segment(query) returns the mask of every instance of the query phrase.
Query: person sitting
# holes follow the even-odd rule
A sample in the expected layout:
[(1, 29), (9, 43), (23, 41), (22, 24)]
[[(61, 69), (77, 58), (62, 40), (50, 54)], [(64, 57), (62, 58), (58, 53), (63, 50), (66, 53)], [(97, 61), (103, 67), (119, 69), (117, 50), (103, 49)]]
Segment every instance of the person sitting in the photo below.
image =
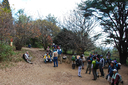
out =
[(118, 74), (116, 69), (113, 69), (113, 73), (111, 83), (111, 85), (118, 85), (119, 84), (119, 80), (120, 78), (119, 74)]
[(51, 62), (51, 59), (49, 53), (47, 52), (48, 53), (44, 55), (44, 61), (46, 64), (47, 61)]
[(25, 61), (31, 64), (33, 63), (31, 61), (32, 57), (30, 57), (28, 51), (27, 51), (24, 56)]

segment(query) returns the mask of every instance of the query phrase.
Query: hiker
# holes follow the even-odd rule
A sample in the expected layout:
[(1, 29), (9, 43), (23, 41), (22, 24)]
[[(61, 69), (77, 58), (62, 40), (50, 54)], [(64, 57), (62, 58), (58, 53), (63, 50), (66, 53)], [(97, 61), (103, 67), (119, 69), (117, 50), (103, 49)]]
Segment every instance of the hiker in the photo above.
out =
[(110, 60), (111, 54), (109, 50), (108, 53), (106, 55), (107, 62), (110, 66), (111, 61)]
[(113, 69), (113, 75), (112, 76), (111, 85), (119, 85), (120, 77), (118, 73), (117, 74), (117, 69)]
[(93, 73), (94, 79), (91, 80), (96, 80), (97, 78), (97, 71), (96, 64), (97, 60), (96, 62), (96, 57), (93, 57), (92, 66)]
[(121, 63), (117, 63), (116, 65), (117, 71), (117, 73), (120, 68), (121, 70)]
[(95, 58), (95, 53), (93, 53), (91, 57), (92, 57), (92, 60), (94, 56)]
[(30, 57), (28, 52), (27, 50), (24, 56), (25, 61), (31, 64), (32, 64), (31, 59), (33, 58), (31, 57)]
[(84, 65), (85, 59), (84, 54), (81, 55), (83, 56), (82, 60), (83, 64), (82, 62), (82, 69), (84, 69)]
[(52, 57), (54, 62), (54, 66), (52, 67), (58, 67), (58, 52), (56, 51), (54, 51)]
[(79, 63), (78, 68), (78, 77), (82, 77), (81, 74), (82, 64), (82, 60), (83, 56), (81, 56), (83, 55), (79, 56), (77, 64), (78, 63)]
[(31, 48), (31, 44), (30, 45), (29, 43), (28, 48)]
[(102, 76), (104, 77), (104, 71), (103, 72), (104, 64), (104, 59), (102, 54), (100, 57), (100, 61), (99, 61), (100, 63), (99, 68), (100, 68), (101, 76), (99, 77), (103, 77)]
[(71, 61), (72, 59), (72, 69), (75, 69), (75, 59), (76, 61), (75, 55), (73, 55)]
[(51, 62), (51, 59), (49, 53), (47, 52), (48, 53), (44, 55), (44, 61), (46, 64), (47, 61)]
[(59, 46), (57, 50), (58, 54), (58, 58), (60, 59), (60, 64), (62, 64), (62, 58), (61, 53), (62, 55), (62, 51)]
[(91, 53), (87, 59), (87, 66), (85, 74), (86, 73), (88, 72), (89, 69), (89, 74), (91, 74), (91, 68), (92, 60), (91, 56), (92, 56)]
[(113, 70), (116, 69), (115, 64), (114, 66), (114, 61), (111, 61), (111, 64), (109, 65), (108, 72), (107, 79), (110, 85), (111, 82), (111, 79), (113, 74)]

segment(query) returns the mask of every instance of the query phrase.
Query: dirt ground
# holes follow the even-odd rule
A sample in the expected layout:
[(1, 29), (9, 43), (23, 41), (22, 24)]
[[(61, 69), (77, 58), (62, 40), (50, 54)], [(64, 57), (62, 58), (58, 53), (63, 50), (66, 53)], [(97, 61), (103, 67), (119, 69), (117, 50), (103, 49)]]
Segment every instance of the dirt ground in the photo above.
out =
[[(81, 73), (82, 77), (83, 78), (81, 78), (77, 76), (78, 72), (78, 68), (72, 69), (71, 64), (69, 64), (63, 63), (58, 65), (58, 67), (53, 67), (53, 63), (49, 63), (45, 64), (43, 61), (44, 50), (43, 52), (41, 49), (30, 48), (22, 48), (32, 52), (34, 57), (35, 55), (35, 58), (33, 62), (33, 64), (29, 64), (25, 62), (20, 62), (16, 63), (16, 66), (4, 69), (0, 69), (0, 85), (109, 85), (105, 78), (100, 77), (95, 81), (92, 80), (93, 76), (91, 72), (91, 74), (85, 74), (85, 69), (83, 69)], [(128, 67), (124, 66), (123, 65), (120, 71), (119, 69), (119, 72), (122, 76), (124, 83), (124, 85), (128, 85)], [(105, 69), (105, 74), (107, 74), (107, 69)], [(85, 67), (86, 69), (86, 65), (85, 63)]]

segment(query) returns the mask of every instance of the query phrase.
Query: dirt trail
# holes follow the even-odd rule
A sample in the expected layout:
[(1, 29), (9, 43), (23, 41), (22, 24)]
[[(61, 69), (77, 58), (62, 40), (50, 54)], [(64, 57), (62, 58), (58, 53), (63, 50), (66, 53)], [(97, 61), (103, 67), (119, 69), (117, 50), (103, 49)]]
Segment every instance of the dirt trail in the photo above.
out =
[[(5, 69), (0, 69), (0, 85), (108, 85), (108, 83), (105, 78), (101, 78), (101, 77), (96, 80), (97, 81), (92, 81), (93, 76), (91, 75), (93, 74), (85, 74), (85, 69), (83, 70), (82, 71), (81, 76), (82, 74), (82, 78), (80, 78), (77, 76), (78, 72), (77, 68), (73, 70), (72, 68), (71, 70), (71, 64), (67, 64), (65, 63), (59, 64), (59, 66), (54, 68), (53, 65), (53, 63), (50, 63), (44, 64), (43, 59), (44, 58), (42, 58), (45, 52), (41, 49), (37, 49), (33, 48), (29, 49), (30, 48), (22, 48), (32, 52), (32, 55), (36, 57), (35, 58), (33, 62), (33, 64), (29, 64), (25, 62), (18, 62), (16, 66)], [(124, 81), (124, 85), (128, 85), (128, 67), (122, 66), (122, 69), (119, 71), (122, 76)], [(106, 75), (107, 73), (107, 68), (105, 71)], [(86, 64), (85, 63), (85, 67), (86, 69)]]

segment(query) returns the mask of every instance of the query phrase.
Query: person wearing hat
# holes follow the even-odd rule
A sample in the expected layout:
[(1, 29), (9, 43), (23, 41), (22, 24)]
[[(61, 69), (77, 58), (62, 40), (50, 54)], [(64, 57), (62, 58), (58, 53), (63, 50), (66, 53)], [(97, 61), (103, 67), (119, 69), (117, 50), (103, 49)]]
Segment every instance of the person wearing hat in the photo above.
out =
[(101, 77), (104, 76), (104, 70), (103, 72), (104, 64), (104, 60), (103, 55), (100, 56), (100, 60), (99, 63), (100, 61), (99, 69), (100, 67)]
[(78, 77), (83, 77), (81, 75), (82, 63), (83, 63), (82, 60), (83, 56), (82, 55), (79, 57), (79, 61), (78, 72)]
[(62, 64), (62, 55), (61, 57), (62, 51), (60, 47), (59, 46), (57, 50), (58, 54), (58, 58), (60, 59), (60, 64)]
[(119, 75), (117, 72), (117, 69), (113, 69), (113, 73), (111, 83), (111, 85), (118, 85), (119, 83), (120, 76)]
[(111, 61), (111, 64), (109, 65), (108, 72), (108, 79), (107, 79), (109, 83), (111, 83), (111, 79), (113, 74), (113, 70), (117, 68), (115, 67), (114, 63), (115, 65), (114, 61)]
[(91, 66), (92, 60), (91, 56), (92, 56), (91, 53), (87, 59), (87, 66), (85, 74), (86, 73), (89, 71), (89, 75), (91, 72)]
[(116, 65), (117, 71), (118, 73), (118, 71), (121, 67), (121, 63), (117, 63)]

